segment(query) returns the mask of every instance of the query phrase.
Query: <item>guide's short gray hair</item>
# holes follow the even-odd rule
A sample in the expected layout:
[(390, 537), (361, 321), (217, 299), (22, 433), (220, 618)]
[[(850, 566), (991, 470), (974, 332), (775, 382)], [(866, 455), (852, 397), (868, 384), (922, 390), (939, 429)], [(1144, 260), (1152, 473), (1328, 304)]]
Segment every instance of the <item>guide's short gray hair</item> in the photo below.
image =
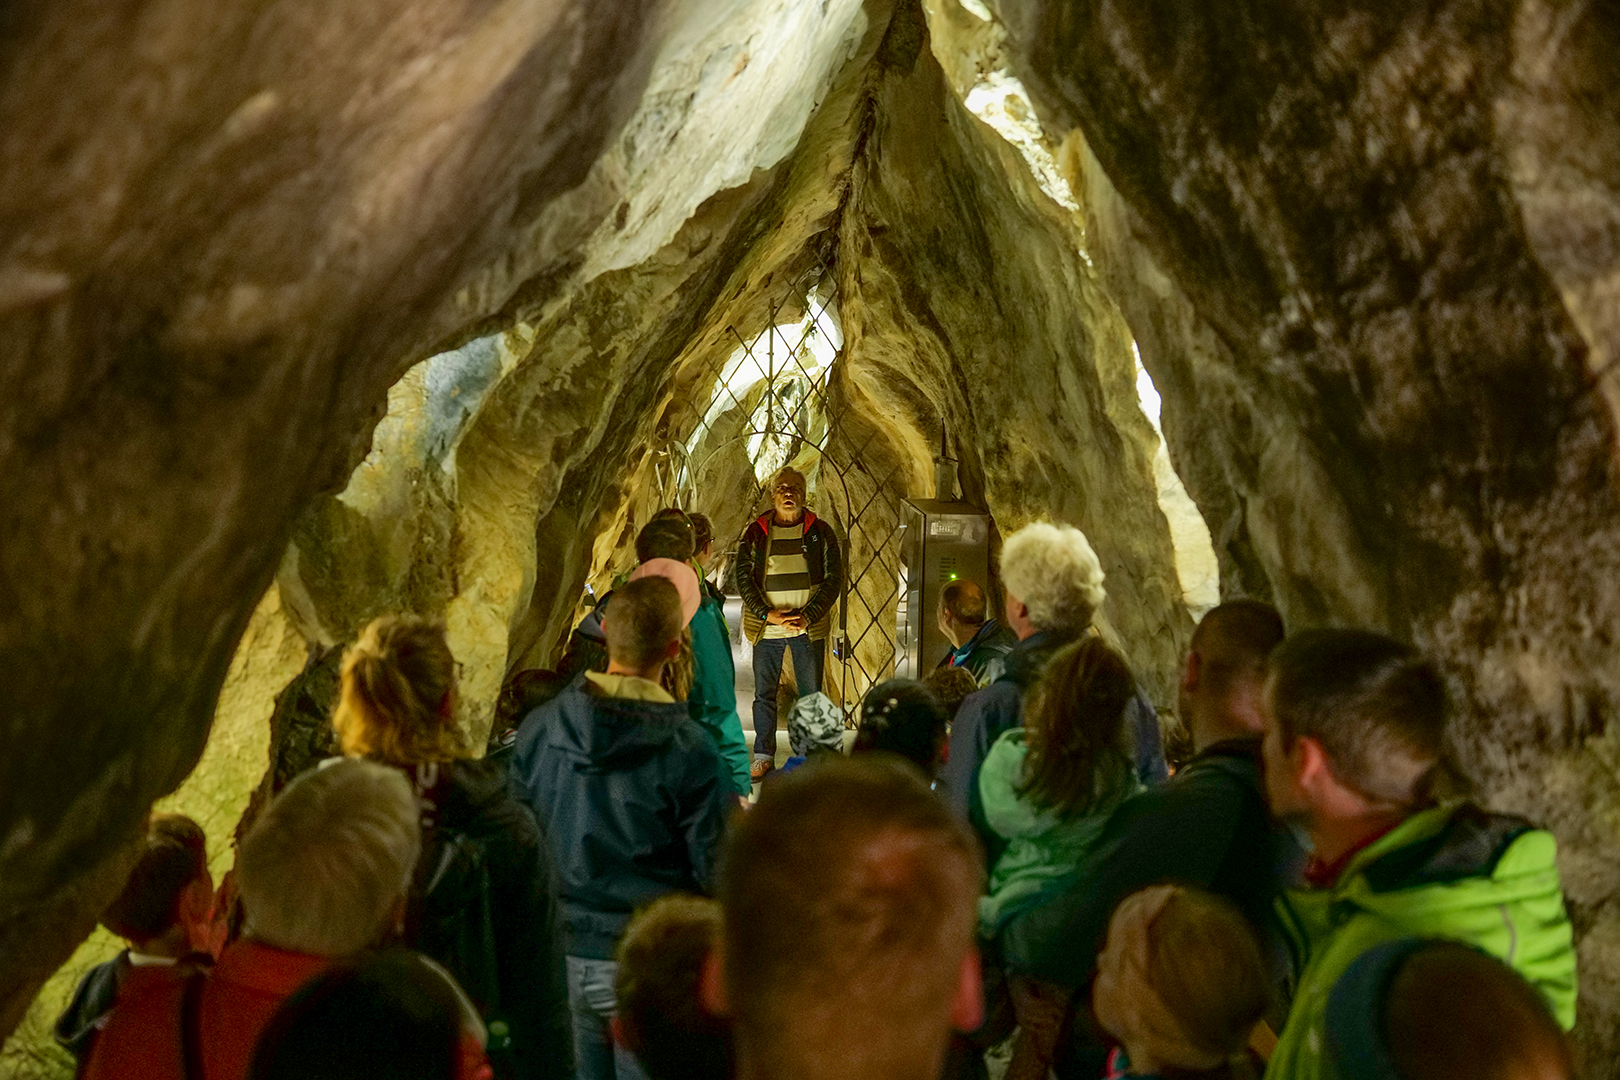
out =
[(1001, 557), (1001, 578), (1006, 591), (1027, 606), (1029, 621), (1040, 630), (1085, 629), (1105, 598), (1104, 575), (1094, 549), (1082, 532), (1070, 526), (1039, 522), (1021, 528), (1004, 541)]
[(344, 957), (375, 944), (385, 931), (399, 901), (407, 892), (420, 849), (419, 809), (410, 784), (398, 769), (350, 758), (300, 775), (270, 804), (243, 840), (236, 864), (247, 935), (277, 949), (325, 957)]

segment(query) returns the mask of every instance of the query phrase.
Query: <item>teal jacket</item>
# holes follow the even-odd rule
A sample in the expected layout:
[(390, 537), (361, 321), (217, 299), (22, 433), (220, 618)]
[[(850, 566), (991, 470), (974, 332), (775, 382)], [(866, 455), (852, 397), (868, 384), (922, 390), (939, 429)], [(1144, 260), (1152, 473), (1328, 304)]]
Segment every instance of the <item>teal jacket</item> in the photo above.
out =
[(748, 796), (752, 789), (750, 770), (751, 756), (736, 708), (735, 674), (728, 629), (721, 605), (705, 590), (702, 602), (691, 623), (693, 659), (693, 683), (688, 699), (692, 719), (713, 738), (728, 776), (729, 788), (735, 795)]
[(1018, 727), (1004, 732), (992, 745), (981, 768), (978, 783), (986, 824), (1008, 844), (991, 869), (987, 892), (979, 901), (980, 935), (992, 940), (1015, 915), (1040, 903), (1080, 877), (1115, 807), (1141, 788), (1126, 757), (1121, 756), (1111, 775), (1098, 777), (1096, 797), (1085, 813), (1069, 818), (1036, 806), (1022, 794), (1027, 753), (1026, 730)]
[(1325, 1013), (1332, 986), (1359, 956), (1382, 943), (1404, 936), (1452, 939), (1472, 944), (1509, 964), (1544, 994), (1554, 1013), (1567, 1030), (1575, 1023), (1576, 959), (1555, 861), (1556, 843), (1551, 834), (1516, 818), (1489, 814), (1470, 804), (1447, 804), (1420, 811), (1354, 857), (1331, 888), (1288, 891), (1279, 902), (1279, 912), (1301, 960), (1300, 977), (1289, 1015), (1265, 1074), (1268, 1080), (1337, 1080), (1338, 1072), (1323, 1054)]

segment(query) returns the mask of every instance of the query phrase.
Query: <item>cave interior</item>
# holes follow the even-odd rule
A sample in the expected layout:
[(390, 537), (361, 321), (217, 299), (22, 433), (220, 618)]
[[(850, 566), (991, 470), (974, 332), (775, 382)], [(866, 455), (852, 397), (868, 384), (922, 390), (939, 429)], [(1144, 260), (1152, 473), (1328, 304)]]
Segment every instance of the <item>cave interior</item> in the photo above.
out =
[(1620, 16), (1612, 6), (1544, 0), (1430, 0), (1424, 4), (1117, 0), (252, 0), (18, 0), (0, 14), (0, 453), (0, 664), (7, 673), (0, 746), (0, 1075), (48, 1078), (72, 1073), (47, 1028), (80, 973), (115, 947), (94, 918), (121, 883), (150, 808), (184, 809), (207, 828), (215, 874), (229, 867), (238, 826), (331, 710), (340, 649), (375, 615), (406, 610), (444, 620), (459, 664), (461, 723), (479, 740), (512, 673), (553, 664), (584, 603), (633, 563), (630, 540), (655, 510), (674, 503), (710, 516), (722, 554), (761, 509), (770, 472), (790, 462), (810, 476), (810, 504), (846, 537), (851, 579), (827, 691), (849, 709), (896, 664), (902, 503), (953, 498), (987, 511), (999, 536), (1042, 518), (1082, 528), (1108, 574), (1100, 625), (1168, 716), (1194, 621), (1222, 598), (1274, 602), (1290, 626), (1369, 626), (1417, 644), (1442, 667), (1454, 707), (1450, 749), (1487, 804), (1551, 828), (1579, 950), (1582, 1075), (1620, 1078), (1620, 736), (1606, 722), (1620, 704), (1620, 507), (1615, 474), (1620, 312)]

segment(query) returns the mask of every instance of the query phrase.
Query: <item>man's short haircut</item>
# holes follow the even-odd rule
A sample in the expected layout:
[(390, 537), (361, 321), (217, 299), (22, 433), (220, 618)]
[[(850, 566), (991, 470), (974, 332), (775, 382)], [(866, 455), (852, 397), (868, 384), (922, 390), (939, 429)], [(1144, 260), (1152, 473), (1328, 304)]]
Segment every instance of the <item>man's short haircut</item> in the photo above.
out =
[(972, 626), (980, 626), (987, 620), (988, 604), (984, 590), (976, 583), (970, 580), (956, 580), (947, 583), (942, 589), (940, 595), (940, 606), (961, 624)]
[(694, 531), (694, 554), (700, 553), (713, 542), (713, 527), (709, 518), (705, 514), (693, 512), (687, 515)]
[(793, 482), (802, 498), (807, 492), (807, 481), (803, 473), (790, 466), (784, 466), (774, 475), (771, 486), (772, 491), (786, 482)]
[(1426, 801), (1442, 760), (1447, 706), (1444, 686), (1436, 669), (1412, 647), (1370, 630), (1320, 629), (1299, 632), (1287, 638), (1270, 656), (1270, 703), (1285, 750), (1301, 737), (1312, 737), (1322, 746), (1334, 777), (1370, 800), (1407, 807)]
[(895, 754), (915, 764), (931, 779), (938, 765), (941, 747), (946, 735), (949, 714), (933, 690), (927, 684), (905, 679), (893, 679), (873, 687), (863, 699), (861, 721), (852, 749), (854, 753), (883, 752)]
[(449, 974), (426, 958), (405, 950), (390, 950), (363, 956), (323, 971), (291, 997), (277, 1012), (259, 1040), (252, 1059), (249, 1080), (320, 1080), (338, 1077), (373, 1077), (377, 1080), (447, 1080), (458, 1075), (468, 1004)]
[(110, 932), (139, 946), (165, 935), (179, 919), (181, 899), (186, 888), (208, 873), (205, 835), (200, 826), (191, 818), (176, 814), (155, 814), (150, 821), (140, 856), (121, 893), (103, 913), (100, 921)]
[(356, 759), (345, 759), (300, 775), (262, 813), (241, 844), (236, 867), (246, 920), (245, 934), (277, 949), (325, 957), (345, 957), (376, 943), (387, 928), (396, 904), (408, 888), (420, 846), (419, 810), (410, 784), (399, 769)]
[(778, 1046), (810, 1046), (820, 1034), (836, 1033), (873, 1055), (908, 1053), (937, 1026), (940, 1039), (958, 985), (961, 963), (973, 945), (982, 863), (976, 840), (912, 766), (888, 755), (876, 754), (815, 762), (775, 779), (727, 838), (717, 891), (723, 910), (726, 985), (739, 1036)]
[(971, 670), (958, 666), (944, 666), (936, 669), (923, 678), (922, 683), (935, 693), (948, 716), (953, 719), (966, 698), (980, 688)]
[(1215, 696), (1225, 695), (1244, 679), (1264, 681), (1268, 657), (1285, 638), (1283, 619), (1279, 612), (1269, 604), (1249, 599), (1239, 599), (1220, 604), (1206, 613), (1193, 633), (1190, 649), (1201, 657), (1200, 676)]
[(1027, 606), (1029, 620), (1038, 630), (1079, 631), (1087, 627), (1105, 598), (1104, 577), (1097, 555), (1083, 533), (1072, 527), (1041, 522), (1026, 526), (1005, 539), (1000, 560), (1002, 581), (1008, 593)]
[(1542, 995), (1510, 967), (1496, 959), (1461, 943), (1434, 941), (1407, 957), (1389, 984), (1383, 1019), (1390, 1056), (1401, 1076), (1413, 1080), (1518, 1080), (1523, 1077), (1574, 1076), (1570, 1047)]
[(699, 990), (705, 963), (721, 937), (721, 912), (718, 903), (705, 897), (668, 893), (635, 915), (627, 927), (617, 949), (616, 997), (625, 1041), (651, 1080), (714, 1080), (732, 1075), (729, 1025), (703, 1010)]
[(640, 669), (645, 668), (663, 658), (670, 643), (678, 639), (684, 626), (680, 594), (675, 585), (664, 577), (648, 576), (627, 583), (614, 591), (604, 612), (603, 627), (610, 658), (615, 662)]
[(658, 512), (642, 529), (636, 538), (635, 549), (638, 563), (644, 563), (655, 558), (667, 558), (682, 562), (691, 561), (697, 549), (694, 526), (685, 513), (677, 508), (667, 508)]

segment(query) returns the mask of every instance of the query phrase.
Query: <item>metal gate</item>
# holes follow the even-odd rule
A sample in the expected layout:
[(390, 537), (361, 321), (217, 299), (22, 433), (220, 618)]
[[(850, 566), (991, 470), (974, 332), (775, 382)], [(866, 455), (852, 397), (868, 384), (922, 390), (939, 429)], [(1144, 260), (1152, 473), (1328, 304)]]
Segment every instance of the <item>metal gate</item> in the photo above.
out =
[[(770, 307), (768, 329), (750, 341), (728, 327), (738, 347), (726, 361), (698, 377), (699, 385), (713, 377), (711, 399), (692, 409), (685, 423), (671, 426), (681, 434), (670, 442), (658, 480), (664, 504), (695, 508), (704, 502), (700, 488), (711, 481), (724, 486), (757, 515), (768, 505), (767, 482), (782, 464), (795, 464), (809, 477), (812, 508), (832, 522), (841, 540), (845, 574), (822, 689), (842, 707), (848, 725), (855, 725), (860, 700), (871, 686), (890, 677), (896, 665), (896, 609), (903, 600), (899, 546), (901, 461), (898, 454), (876, 452), (882, 429), (859, 420), (839, 382), (844, 358), (837, 309), (837, 277), (828, 261), (820, 261), (798, 277)], [(730, 561), (740, 529), (716, 538), (716, 550)], [(714, 472), (715, 459), (723, 457), (722, 474), (748, 464), (746, 483)]]

